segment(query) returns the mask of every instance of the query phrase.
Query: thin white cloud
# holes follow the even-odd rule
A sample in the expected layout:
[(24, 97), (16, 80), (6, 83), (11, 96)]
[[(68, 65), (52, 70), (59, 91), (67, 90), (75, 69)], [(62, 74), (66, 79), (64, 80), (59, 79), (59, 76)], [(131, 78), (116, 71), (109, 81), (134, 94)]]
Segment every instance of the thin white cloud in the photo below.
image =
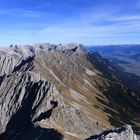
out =
[(139, 20), (140, 22), (140, 15), (128, 15), (126, 16), (122, 16), (114, 18), (113, 20), (120, 21), (120, 22), (123, 21), (138, 21)]
[[(47, 20), (51, 17), (52, 22), (41, 23), (44, 25), (39, 25), (40, 31), (37, 27), (34, 31), (30, 31), (26, 29), (23, 31), (17, 31), (12, 30), (7, 33), (9, 36), (7, 37), (13, 36), (12, 39), (18, 40), (22, 40), (22, 38), (29, 41), (33, 40), (37, 41), (39, 40), (43, 41), (47, 40), (51, 42), (72, 42), (70, 41), (79, 42), (92, 42), (92, 40), (97, 39), (104, 40), (104, 42), (106, 38), (111, 38), (115, 37), (117, 38), (125, 36), (130, 35), (140, 34), (140, 16), (136, 14), (124, 14), (126, 13), (120, 14), (120, 9), (119, 9), (112, 7), (111, 8), (105, 7), (98, 7), (87, 9), (82, 12), (77, 13), (71, 17), (63, 17), (61, 14), (51, 13), (49, 11), (41, 12), (39, 10), (35, 10), (35, 9), (39, 9), (42, 7), (37, 7), (34, 9), (28, 10), (24, 9), (20, 9), (4, 10), (0, 10), (0, 15), (13, 15), (27, 17), (44, 17), (44, 14)], [(17, 35), (20, 34), (20, 36)], [(56, 23), (57, 20), (57, 25)], [(18, 36), (17, 38), (15, 37)]]
[[(50, 25), (40, 31), (40, 33), (45, 34), (49, 34), (47, 35), (52, 36), (55, 38), (61, 38), (61, 39), (65, 37), (69, 38), (73, 38), (73, 39), (77, 37), (79, 38), (95, 37), (105, 37), (120, 36), (132, 33), (130, 34), (140, 33), (140, 16), (138, 15), (125, 15), (119, 16), (115, 13), (117, 12), (116, 9), (113, 11), (102, 11), (102, 13), (94, 13), (94, 11), (89, 11), (85, 13), (81, 13), (80, 16), (78, 16), (74, 18), (70, 18), (65, 21), (60, 23), (61, 24), (54, 25)], [(105, 22), (109, 23), (110, 24), (105, 24)]]
[(31, 17), (38, 17), (43, 15), (44, 13), (39, 11), (26, 9), (16, 8), (15, 9), (11, 9), (7, 10), (3, 9), (0, 9), (0, 16), (16, 16)]

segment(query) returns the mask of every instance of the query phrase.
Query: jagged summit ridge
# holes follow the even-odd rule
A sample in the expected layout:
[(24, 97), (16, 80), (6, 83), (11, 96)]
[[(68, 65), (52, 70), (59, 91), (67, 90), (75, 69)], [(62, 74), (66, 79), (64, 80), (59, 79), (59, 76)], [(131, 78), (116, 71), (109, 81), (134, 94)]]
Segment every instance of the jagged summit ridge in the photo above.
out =
[(101, 135), (96, 135), (91, 137), (85, 140), (137, 140), (137, 138), (132, 129), (130, 125), (125, 125), (119, 128), (113, 129), (115, 130), (106, 131), (100, 134)]
[[(139, 113), (139, 99), (134, 92), (131, 92), (128, 88), (117, 81), (112, 81), (115, 79), (108, 79), (112, 74), (108, 69), (108, 65), (103, 64), (102, 57), (99, 58), (97, 54), (90, 54), (85, 51), (82, 45), (74, 44), (61, 45), (56, 45), (44, 43), (44, 44), (27, 45), (23, 46), (12, 45), (8, 48), (0, 49), (0, 103), (0, 133), (6, 137), (4, 140), (35, 139), (40, 135), (39, 140), (43, 139), (44, 135), (40, 132), (50, 132), (50, 128), (56, 130), (62, 134), (66, 140), (78, 140), (85, 139), (90, 136), (99, 134), (105, 130), (109, 130), (115, 127), (121, 126), (126, 123), (137, 127), (138, 122), (135, 118)], [(29, 135), (36, 131), (35, 135)], [(103, 71), (105, 68), (106, 72)], [(135, 124), (131, 122), (135, 122)]]
[(75, 51), (79, 52), (78, 51), (83, 49), (83, 45), (81, 44), (71, 43), (63, 45), (62, 44), (56, 45), (48, 43), (39, 44), (38, 42), (38, 44), (28, 45), (10, 45), (9, 47), (1, 48), (0, 49), (0, 54), (5, 53), (8, 55), (14, 55), (14, 54), (26, 57), (34, 55), (41, 51), (53, 51), (55, 52), (68, 50), (66, 51)]
[(85, 50), (81, 44), (72, 43), (64, 45), (61, 44), (57, 45), (52, 44), (48, 43), (41, 44), (37, 43), (39, 44), (27, 45), (22, 45), (24, 46), (18, 45), (10, 45), (9, 47), (1, 48), (0, 49), (0, 75), (7, 74), (11, 73), (17, 65), (18, 66), (23, 61), (21, 60), (26, 60), (30, 57), (32, 57), (44, 52), (45, 53), (51, 52), (58, 53), (56, 52), (62, 53), (68, 55), (69, 55), (76, 52), (77, 53), (84, 53), (85, 51)]

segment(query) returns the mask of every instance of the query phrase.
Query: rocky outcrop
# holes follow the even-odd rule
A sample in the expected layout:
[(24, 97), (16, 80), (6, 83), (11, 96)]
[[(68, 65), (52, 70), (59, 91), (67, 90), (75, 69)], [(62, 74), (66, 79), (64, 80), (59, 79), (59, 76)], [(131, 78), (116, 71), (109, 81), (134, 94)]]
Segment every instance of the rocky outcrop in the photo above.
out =
[(126, 125), (124, 126), (113, 130), (107, 131), (104, 132), (99, 135), (93, 136), (85, 140), (137, 140), (137, 138), (132, 129), (130, 125)]
[[(131, 124), (137, 128), (139, 123), (136, 119), (139, 114), (139, 97), (133, 92), (129, 90), (118, 81), (109, 80), (102, 71), (96, 68), (96, 65), (91, 62), (96, 60), (88, 60), (88, 55), (83, 46), (78, 44), (56, 45), (45, 43), (47, 44), (40, 44), (21, 46), (12, 45), (8, 48), (4, 48), (0, 49), (0, 135), (0, 139), (4, 140), (35, 139), (39, 139), (39, 140), (47, 138), (54, 139), (54, 138), (59, 140), (63, 138), (69, 140), (78, 139), (84, 139), (92, 135), (97, 135), (104, 131), (120, 126), (125, 123)], [(97, 62), (99, 66), (101, 62)]]

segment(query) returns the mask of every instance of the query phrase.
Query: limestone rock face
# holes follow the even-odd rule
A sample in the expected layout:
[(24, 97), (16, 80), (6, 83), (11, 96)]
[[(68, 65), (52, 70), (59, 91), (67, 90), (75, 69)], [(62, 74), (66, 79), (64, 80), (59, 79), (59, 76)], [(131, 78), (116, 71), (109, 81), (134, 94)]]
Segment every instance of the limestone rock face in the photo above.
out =
[[(109, 130), (115, 127), (122, 126), (122, 124), (127, 123), (133, 125), (136, 129), (139, 129), (139, 123), (137, 117), (139, 113), (140, 100), (139, 96), (118, 81), (108, 79), (102, 70), (96, 67), (102, 65), (101, 56), (99, 60), (97, 55), (89, 55), (82, 45), (73, 43), (64, 45), (61, 44), (57, 45), (46, 43), (44, 44), (38, 44), (21, 46), (13, 45), (7, 48), (1, 48), (0, 51), (0, 139), (5, 140), (17, 140), (21, 139), (32, 140), (36, 139), (41, 140), (48, 138), (51, 140), (55, 139), (78, 140), (85, 139), (92, 135), (97, 135), (106, 130)], [(108, 68), (104, 66), (104, 67), (107, 72)]]
[(88, 140), (137, 140), (137, 138), (132, 129), (130, 125), (126, 125), (124, 126), (113, 130), (107, 131), (104, 132), (99, 135), (95, 136), (93, 136), (87, 139)]

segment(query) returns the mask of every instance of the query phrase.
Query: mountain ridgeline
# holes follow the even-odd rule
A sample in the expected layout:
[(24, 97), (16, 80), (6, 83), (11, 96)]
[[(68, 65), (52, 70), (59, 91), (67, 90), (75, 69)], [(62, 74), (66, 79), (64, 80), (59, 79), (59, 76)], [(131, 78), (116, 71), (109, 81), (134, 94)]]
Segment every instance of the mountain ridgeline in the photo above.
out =
[[(115, 129), (114, 131), (118, 137), (118, 140), (122, 135), (122, 139), (127, 140), (132, 139), (137, 140), (136, 136), (133, 136), (133, 129), (136, 134), (140, 134), (140, 95), (137, 90), (135, 91), (123, 77), (130, 75), (126, 73), (122, 76), (121, 71), (116, 69), (112, 63), (97, 53), (86, 51), (83, 45), (78, 44), (56, 45), (45, 43), (43, 44), (38, 44), (21, 46), (13, 45), (7, 48), (1, 48), (0, 51), (0, 140), (42, 140), (46, 139), (53, 140), (74, 140), (95, 139), (99, 139), (103, 133), (104, 137), (102, 140), (107, 139), (110, 132), (112, 132), (108, 130), (128, 124), (132, 126), (123, 126), (122, 129)], [(125, 133), (131, 134), (129, 136)], [(113, 134), (111, 139), (113, 140)]]
[(108, 59), (112, 64), (113, 66), (118, 72), (120, 76), (120, 80), (124, 83), (126, 84), (130, 87), (136, 92), (140, 93), (140, 58), (140, 45), (105, 45), (107, 46), (103, 45), (105, 46), (86, 46), (87, 50), (89, 50), (91, 52), (97, 52), (103, 56), (103, 57)]

